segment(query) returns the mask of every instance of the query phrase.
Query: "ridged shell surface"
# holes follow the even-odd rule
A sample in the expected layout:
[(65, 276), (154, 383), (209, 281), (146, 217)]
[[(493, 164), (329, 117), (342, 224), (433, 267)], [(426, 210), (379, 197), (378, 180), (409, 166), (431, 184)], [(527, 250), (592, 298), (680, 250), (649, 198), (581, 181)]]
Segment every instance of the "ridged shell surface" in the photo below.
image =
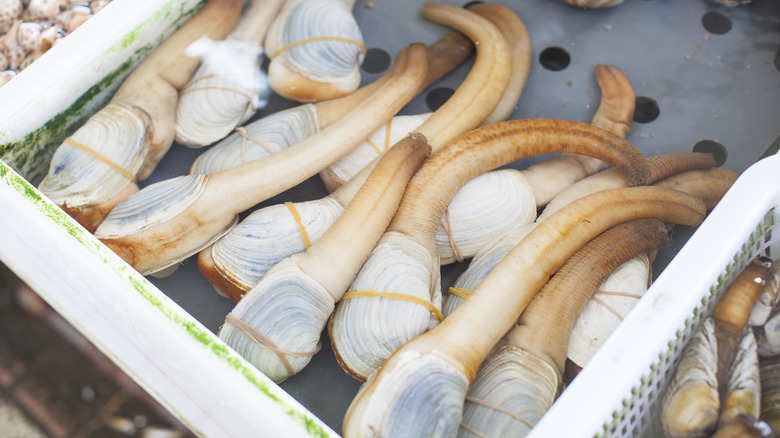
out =
[[(470, 389), (464, 406), (462, 423), (466, 426), (459, 429), (458, 437), (476, 437), (481, 436), (468, 431), (472, 429), (485, 436), (494, 437), (519, 437), (526, 436), (552, 405), (558, 393), (558, 376), (550, 365), (533, 355), (519, 348), (507, 345), (502, 347), (492, 354), (482, 365)], [(500, 410), (511, 411), (511, 415)]]
[[(455, 262), (458, 258), (455, 249), (459, 251), (462, 258), (472, 257), (481, 247), (515, 227), (519, 225), (533, 222), (536, 217), (536, 205), (532, 189), (522, 174), (514, 169), (502, 169), (485, 173), (470, 180), (459, 190), (449, 205), (447, 212), (442, 216), (440, 225), (436, 232), (435, 239), (437, 251), (440, 256), (442, 265)], [(451, 231), (451, 240), (446, 230)]]
[[(349, 180), (369, 163), (412, 132), (429, 117), (431, 113), (416, 115), (406, 115), (393, 117), (390, 123), (379, 129), (367, 139), (326, 169), (322, 171), (323, 179), (327, 178), (331, 181), (332, 187), (337, 187)], [(388, 137), (388, 126), (390, 131)]]
[(620, 265), (605, 281), (594, 297), (590, 299), (578, 318), (570, 338), (567, 357), (583, 368), (600, 347), (647, 290), (650, 279), (651, 268), (648, 256), (644, 253)]
[(759, 373), (759, 359), (756, 341), (752, 331), (747, 329), (737, 349), (737, 353), (729, 373), (726, 397), (723, 403), (723, 410), (719, 421), (721, 425), (727, 424), (741, 415), (747, 415), (753, 418), (759, 418), (761, 399), (761, 381)]
[(707, 317), (703, 322), (686, 347), (672, 379), (663, 398), (661, 419), (664, 432), (670, 436), (694, 436), (712, 431), (717, 422), (720, 405), (717, 376), (718, 353), (713, 320)]
[(760, 356), (767, 357), (780, 354), (780, 312), (776, 312), (765, 323), (758, 332), (758, 343)]
[[(356, 374), (365, 378), (382, 365), (389, 356), (408, 341), (438, 324), (438, 318), (427, 308), (417, 303), (385, 297), (372, 296), (340, 300), (329, 325), (329, 331), (333, 345), (344, 364)], [(437, 309), (441, 308), (441, 288), (439, 270), (431, 271), (431, 254), (418, 243), (401, 234), (388, 232), (381, 239), (351, 285), (348, 291), (366, 291), (403, 293), (431, 302)]]
[[(299, 224), (295, 220), (289, 208), (282, 204), (262, 208), (254, 211), (223, 237), (214, 243), (211, 252), (217, 271), (248, 291), (260, 281), (270, 268), (291, 255), (305, 251)], [(302, 223), (312, 243), (316, 242), (343, 212), (343, 207), (333, 199), (326, 197), (320, 199), (293, 204), (300, 215)]]
[[(524, 237), (536, 226), (532, 223), (521, 226), (514, 230), (496, 239), (478, 252), (471, 261), (465, 271), (459, 275), (452, 287), (464, 289), (468, 291), (473, 291), (476, 287)], [(451, 314), (464, 300), (464, 298), (454, 293), (447, 293), (443, 300), (442, 313), (445, 318)]]
[(295, 2), (290, 2), (278, 16), (282, 18), (289, 8), (289, 14), (287, 20), (275, 20), (266, 37), (266, 47), (275, 47), (267, 51), (270, 56), (281, 56), (292, 65), (294, 70), (311, 79), (323, 82), (340, 81), (347, 77), (359, 75), (359, 67), (363, 59), (362, 48), (356, 44), (339, 41), (313, 41), (290, 48), (279, 54), (274, 52), (284, 46), (318, 37), (340, 37), (363, 43), (362, 34), (351, 10), (342, 0), (303, 0)]
[[(232, 311), (232, 315), (248, 323), (282, 350), (289, 352), (312, 352), (317, 350), (323, 328), (334, 307), (334, 301), (331, 295), (320, 285), (291, 263), (278, 264), (267, 276), (240, 301)], [(278, 383), (290, 376), (278, 355), (267, 348), (251, 340), (237, 330), (233, 325), (225, 323), (219, 331), (219, 337), (271, 379)], [(296, 372), (304, 368), (310, 361), (313, 356), (307, 354), (299, 356), (286, 355), (285, 357)]]
[(216, 144), (205, 152), (199, 155), (190, 168), (190, 174), (209, 174), (233, 168), (243, 163), (259, 159), (284, 149), (318, 132), (319, 126), (316, 107), (310, 104), (304, 104), (269, 115), (244, 126), (244, 132), (235, 132)]
[(109, 214), (94, 233), (97, 238), (112, 238), (137, 233), (150, 226), (174, 217), (183, 211), (195, 201), (205, 187), (205, 175), (184, 175), (159, 182), (148, 186), (118, 204)]
[(175, 138), (177, 142), (190, 147), (201, 147), (212, 144), (228, 135), (234, 128), (250, 119), (256, 111), (266, 106), (272, 92), (266, 76), (259, 66), (259, 59), (262, 55), (262, 48), (242, 41), (233, 40), (213, 41), (206, 38), (201, 38), (186, 49), (189, 56), (202, 58), (202, 62), (190, 81), (180, 92), (176, 113)]
[(374, 390), (373, 396), (366, 407), (364, 417), (360, 419), (358, 437), (450, 437), (454, 435), (461, 420), (463, 405), (469, 382), (462, 372), (434, 352), (423, 354), (412, 351), (402, 353), (392, 369), (373, 378), (381, 377)]
[(93, 153), (80, 149), (66, 142), (60, 145), (53, 155), (48, 173), (38, 188), (55, 203), (72, 207), (97, 205), (113, 197), (129, 184), (128, 177), (119, 172), (96, 155), (108, 160), (134, 176), (143, 164), (146, 144), (146, 121), (136, 113), (120, 105), (108, 104), (94, 115), (69, 138), (93, 151)]

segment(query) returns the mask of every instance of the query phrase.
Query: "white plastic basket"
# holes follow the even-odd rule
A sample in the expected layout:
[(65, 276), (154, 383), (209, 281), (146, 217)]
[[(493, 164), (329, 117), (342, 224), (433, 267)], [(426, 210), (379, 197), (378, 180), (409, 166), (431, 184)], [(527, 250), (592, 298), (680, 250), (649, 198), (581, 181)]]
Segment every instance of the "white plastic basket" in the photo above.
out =
[(780, 250), (780, 232), (774, 229), (780, 220), (780, 154), (759, 161), (743, 173), (731, 189), (683, 247), (636, 306), (534, 429), (531, 437), (620, 436), (662, 436), (657, 422), (661, 399), (685, 346), (703, 317), (709, 316), (725, 288), (750, 260), (761, 254), (776, 258)]
[[(233, 305), (215, 294), (190, 258), (168, 279), (143, 278), (33, 188), (34, 182), (25, 180), (0, 162), (0, 259), (187, 426), (201, 436), (337, 436), (346, 407), (359, 384), (340, 370), (325, 346), (305, 371), (278, 387), (213, 335)], [(779, 3), (757, 0), (750, 7), (724, 8), (709, 0), (627, 1), (615, 9), (585, 10), (552, 0), (497, 0), (523, 17), (532, 39), (534, 57), (527, 86), (511, 118), (546, 117), (588, 122), (599, 102), (599, 92), (592, 75), (594, 64), (611, 63), (625, 71), (637, 94), (658, 102), (661, 112), (655, 121), (633, 125), (627, 139), (647, 155), (690, 150), (701, 140), (716, 140), (728, 150), (727, 168), (742, 172), (760, 156), (778, 134), (777, 102), (780, 96), (776, 50), (780, 49)], [(534, 437), (659, 435), (653, 421), (670, 370), (698, 320), (709, 311), (722, 286), (752, 257), (774, 244), (768, 236), (776, 221), (780, 165), (774, 156), (751, 167), (666, 270), (618, 331), (561, 397), (534, 432)], [(81, 109), (94, 110), (115, 89), (129, 59), (135, 62), (205, 0), (118, 0), (0, 90), (0, 147), (9, 141), (24, 149), (45, 137), (65, 136), (54, 122)], [(432, 42), (449, 30), (418, 17), (423, 0), (356, 1), (354, 11), (368, 48), (381, 48), (391, 56), (411, 42)], [(175, 144), (147, 184), (185, 172), (196, 152)], [(571, 65), (557, 72), (542, 67), (536, 58), (549, 47), (571, 54)], [(734, 27), (727, 34), (710, 34), (700, 23), (709, 13), (726, 14)], [(324, 188), (314, 180), (285, 193), (284, 200), (304, 200), (324, 196)], [(455, 89), (469, 69), (466, 64), (435, 85)], [(429, 111), (424, 94), (404, 108), (405, 115)], [(673, 250), (657, 257), (654, 268), (659, 270), (674, 254)], [(264, 113), (282, 109), (292, 104), (275, 99)], [(445, 268), (443, 286), (453, 281), (458, 272)], [(97, 97), (90, 91), (96, 82), (106, 87)], [(539, 160), (530, 159), (512, 165), (520, 168)], [(383, 73), (364, 74), (367, 83)], [(40, 167), (44, 154), (34, 154)], [(446, 0), (459, 5), (467, 1)]]

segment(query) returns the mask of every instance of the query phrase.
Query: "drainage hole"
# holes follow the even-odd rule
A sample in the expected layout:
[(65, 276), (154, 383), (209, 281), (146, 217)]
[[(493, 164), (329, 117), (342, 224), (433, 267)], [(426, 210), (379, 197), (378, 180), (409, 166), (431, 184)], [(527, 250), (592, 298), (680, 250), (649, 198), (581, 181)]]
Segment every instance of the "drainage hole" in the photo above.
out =
[(446, 87), (437, 87), (428, 92), (425, 99), (427, 107), (432, 111), (435, 111), (441, 106), (454, 94), (454, 90), (450, 88)]
[(372, 48), (367, 50), (364, 60), (361, 66), (363, 70), (369, 73), (377, 73), (385, 71), (390, 65), (391, 61), (391, 57), (385, 50), (377, 48)]
[(724, 34), (730, 31), (732, 26), (732, 19), (724, 13), (717, 11), (710, 11), (703, 15), (701, 21), (704, 28), (709, 32), (715, 34)]
[(726, 148), (720, 143), (716, 141), (712, 140), (701, 140), (695, 144), (693, 148), (693, 152), (708, 153), (712, 154), (716, 162), (716, 166), (722, 166), (725, 162), (728, 156)]
[(643, 96), (637, 96), (635, 100), (635, 110), (633, 118), (633, 121), (639, 123), (648, 123), (654, 121), (660, 114), (660, 109), (657, 102), (651, 98)]
[(565, 69), (570, 64), (570, 55), (565, 49), (558, 47), (550, 47), (540, 52), (539, 60), (542, 66), (548, 70), (557, 71)]

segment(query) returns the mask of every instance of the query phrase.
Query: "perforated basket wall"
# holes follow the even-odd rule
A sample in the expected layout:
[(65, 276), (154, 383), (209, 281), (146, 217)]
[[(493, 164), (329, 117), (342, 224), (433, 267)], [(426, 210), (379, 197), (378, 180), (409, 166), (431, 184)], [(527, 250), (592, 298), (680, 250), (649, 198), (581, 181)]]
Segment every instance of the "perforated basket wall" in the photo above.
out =
[(580, 374), (565, 391), (533, 432), (532, 436), (556, 436), (560, 433), (572, 433), (578, 436), (663, 436), (658, 422), (661, 400), (685, 346), (702, 319), (709, 316), (724, 290), (750, 261), (759, 255), (777, 258), (780, 241), (776, 227), (779, 219), (777, 209), (780, 204), (780, 156), (775, 155), (760, 161), (746, 171), (657, 279), (642, 299)]
[[(660, 274), (652, 288), (603, 348), (562, 395), (532, 433), (535, 437), (616, 436), (659, 436), (655, 420), (666, 381), (693, 329), (712, 306), (733, 275), (758, 252), (778, 256), (777, 208), (780, 203), (780, 165), (776, 156), (756, 161), (777, 151), (780, 140), (780, 1), (755, 0), (753, 4), (728, 9), (709, 0), (628, 0), (613, 9), (585, 10), (554, 0), (499, 0), (524, 20), (531, 37), (533, 56), (527, 84), (511, 118), (545, 117), (589, 122), (601, 98), (592, 69), (598, 64), (614, 64), (626, 74), (637, 95), (637, 116), (627, 139), (646, 155), (695, 150), (715, 152), (720, 165), (738, 172), (749, 170), (699, 229), (678, 228), (672, 246), (658, 253), (653, 270)], [(6, 204), (24, 194), (11, 214), (0, 215), (0, 257), (91, 339), (197, 432), (235, 430), (261, 423), (249, 433), (261, 434), (286, 421), (310, 435), (332, 435), (330, 428), (340, 432), (344, 413), (361, 384), (340, 369), (323, 335), (323, 348), (305, 370), (276, 388), (212, 337), (234, 304), (218, 295), (198, 271), (195, 257), (183, 261), (171, 277), (143, 279), (111, 258), (108, 250), (76, 227), (60, 210), (36, 194), (30, 186), (0, 165), (0, 199)], [(363, 84), (374, 80), (386, 71), (395, 53), (412, 42), (431, 43), (450, 30), (420, 18), (421, 0), (356, 0), (353, 9), (370, 56), (363, 69)], [(18, 128), (13, 117), (23, 105), (30, 114), (43, 107), (55, 114), (68, 108), (58, 107), (46, 93), (30, 97), (23, 88), (25, 77), (18, 77), (15, 99), (5, 99), (0, 114), (0, 138)], [(402, 115), (428, 112), (460, 84), (471, 66), (468, 62), (425, 91), (402, 110)], [(175, 144), (143, 186), (186, 173), (199, 151)], [(328, 193), (317, 177), (258, 206), (317, 199)], [(42, 59), (37, 70), (65, 76), (93, 66), (83, 61), (76, 69)], [(466, 265), (456, 264), (442, 268), (442, 285), (445, 291)], [(256, 118), (293, 106), (293, 102), (276, 97)], [(146, 319), (125, 316), (126, 301), (135, 303)], [(246, 405), (263, 406), (264, 412), (243, 411), (230, 408), (239, 399)], [(132, 36), (162, 37), (141, 23)], [(43, 241), (46, 250), (23, 247), (31, 238)], [(199, 368), (223, 371), (228, 377), (209, 373), (211, 380), (203, 379)], [(510, 167), (523, 168), (546, 156), (514, 162)], [(150, 360), (150, 345), (154, 341), (157, 354), (169, 360)], [(70, 279), (74, 296), (61, 294)], [(43, 259), (51, 268), (43, 273), (39, 267)], [(139, 11), (141, 2), (134, 2), (127, 10)], [(203, 358), (183, 364), (182, 356)], [(63, 245), (51, 245), (54, 237), (62, 237)], [(123, 39), (111, 43), (124, 50)], [(89, 270), (90, 280), (76, 274)], [(100, 268), (105, 282), (95, 279)], [(19, 248), (9, 247), (8, 242), (19, 242)], [(90, 39), (99, 42), (97, 29)], [(99, 16), (89, 27), (98, 28)], [(142, 337), (141, 346), (129, 345)], [(461, 6), (467, 1), (446, 1)], [(112, 300), (97, 306), (97, 299)], [(71, 59), (64, 52), (59, 61)]]

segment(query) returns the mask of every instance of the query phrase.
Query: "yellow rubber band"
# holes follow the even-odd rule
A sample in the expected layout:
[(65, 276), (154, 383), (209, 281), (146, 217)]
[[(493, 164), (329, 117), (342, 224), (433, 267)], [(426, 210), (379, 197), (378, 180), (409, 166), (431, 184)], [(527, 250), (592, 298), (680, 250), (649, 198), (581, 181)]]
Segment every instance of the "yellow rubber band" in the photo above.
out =
[(366, 139), (366, 143), (367, 142), (374, 148), (377, 153), (377, 154), (381, 155), (383, 152), (374, 142), (369, 139)]
[(70, 138), (66, 138), (64, 142), (78, 149), (91, 155), (110, 167), (117, 172), (132, 182), (136, 182), (136, 178), (134, 174), (125, 169), (106, 157), (98, 153), (97, 151)]
[(390, 140), (392, 121), (392, 117), (386, 126), (385, 136), (385, 140), (384, 149), (382, 149), (375, 144), (370, 138), (366, 139), (366, 142), (374, 148), (376, 152), (380, 155), (387, 151), (390, 147)]
[(350, 38), (335, 36), (318, 36), (304, 39), (290, 43), (278, 49), (275, 56), (277, 56), (290, 49), (301, 45), (313, 42), (332, 41), (339, 42), (343, 42), (350, 43), (356, 45), (360, 48), (363, 55), (367, 54), (366, 53), (366, 48), (365, 44), (360, 41), (355, 40)]
[(304, 245), (307, 249), (311, 246), (311, 242), (303, 224), (302, 219), (299, 213), (295, 207), (292, 202), (285, 202), (284, 204), (292, 214), (296, 222), (298, 223), (302, 240), (303, 240)]
[(392, 299), (396, 299), (415, 303), (427, 308), (430, 312), (435, 314), (440, 322), (443, 318), (443, 316), (439, 310), (431, 303), (425, 300), (415, 296), (407, 294), (390, 292), (360, 291), (352, 291), (345, 293), (341, 300), (361, 297), (378, 296)]
[(473, 293), (472, 291), (464, 288), (451, 287), (448, 289), (448, 293), (451, 294), (455, 295), (464, 299), (465, 299)]
[(387, 151), (390, 147), (390, 140), (392, 125), (392, 117), (391, 117), (388, 122), (386, 126), (385, 136), (385, 140), (384, 151)]

